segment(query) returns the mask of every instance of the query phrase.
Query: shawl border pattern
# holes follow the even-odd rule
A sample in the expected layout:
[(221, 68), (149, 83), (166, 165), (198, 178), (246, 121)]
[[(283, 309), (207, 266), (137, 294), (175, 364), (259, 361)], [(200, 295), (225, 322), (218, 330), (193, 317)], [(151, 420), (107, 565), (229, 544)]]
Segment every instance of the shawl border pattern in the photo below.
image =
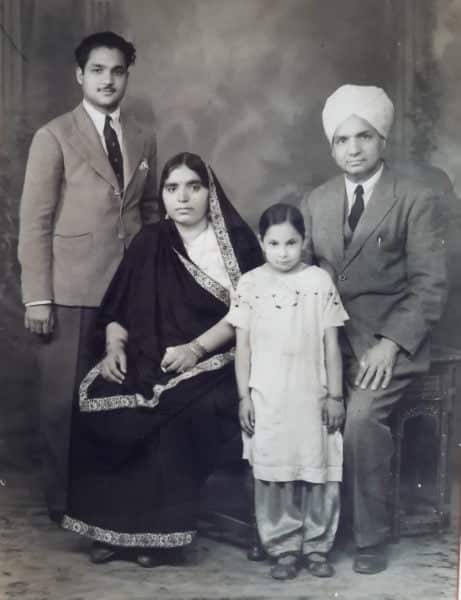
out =
[(219, 300), (228, 306), (230, 302), (230, 296), (228, 290), (216, 281), (203, 272), (203, 271), (177, 251), (176, 249), (175, 252), (189, 273), (200, 286)]
[(207, 164), (207, 168), (209, 179), (209, 208), (210, 216), (218, 243), (224, 262), (227, 271), (233, 287), (235, 289), (241, 276), (241, 271), (233, 248), (218, 199), (213, 173), (210, 167)]
[(81, 412), (95, 412), (139, 407), (154, 408), (159, 404), (160, 397), (163, 392), (174, 387), (183, 381), (191, 378), (201, 373), (211, 371), (217, 370), (230, 363), (234, 359), (235, 349), (232, 349), (227, 352), (214, 355), (207, 359), (199, 363), (192, 368), (172, 378), (165, 384), (156, 384), (153, 389), (155, 395), (150, 399), (145, 399), (142, 395), (138, 394), (117, 395), (113, 396), (94, 398), (88, 398), (88, 389), (101, 372), (101, 367), (102, 361), (97, 364), (94, 368), (90, 370), (81, 383), (79, 393), (79, 404)]
[(115, 546), (132, 547), (167, 548), (174, 548), (189, 545), (195, 538), (197, 531), (193, 530), (180, 532), (164, 533), (122, 533), (90, 525), (80, 520), (65, 515), (61, 524), (63, 528), (96, 541)]

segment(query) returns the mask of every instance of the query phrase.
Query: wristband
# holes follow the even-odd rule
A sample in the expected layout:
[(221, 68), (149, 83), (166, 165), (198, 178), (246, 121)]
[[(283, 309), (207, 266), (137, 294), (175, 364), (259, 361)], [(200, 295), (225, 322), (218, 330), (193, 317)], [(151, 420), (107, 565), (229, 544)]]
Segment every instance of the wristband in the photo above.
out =
[(119, 339), (115, 340), (113, 340), (106, 342), (105, 350), (108, 355), (109, 351), (115, 348), (119, 348), (124, 349), (125, 345), (125, 340)]
[(199, 343), (197, 339), (195, 339), (190, 342), (189, 342), (188, 346), (192, 353), (199, 359), (203, 358), (207, 353), (207, 351), (202, 344)]
[(328, 398), (338, 402), (343, 402), (344, 400), (344, 396), (340, 395), (330, 395), (329, 393)]

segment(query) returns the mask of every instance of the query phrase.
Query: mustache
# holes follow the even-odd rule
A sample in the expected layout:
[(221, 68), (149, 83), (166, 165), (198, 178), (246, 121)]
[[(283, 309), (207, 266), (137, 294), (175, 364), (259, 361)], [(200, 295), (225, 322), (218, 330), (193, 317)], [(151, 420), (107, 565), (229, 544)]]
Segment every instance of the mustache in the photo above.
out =
[(109, 85), (109, 86), (100, 87), (99, 90), (106, 91), (116, 91), (116, 88), (113, 86)]

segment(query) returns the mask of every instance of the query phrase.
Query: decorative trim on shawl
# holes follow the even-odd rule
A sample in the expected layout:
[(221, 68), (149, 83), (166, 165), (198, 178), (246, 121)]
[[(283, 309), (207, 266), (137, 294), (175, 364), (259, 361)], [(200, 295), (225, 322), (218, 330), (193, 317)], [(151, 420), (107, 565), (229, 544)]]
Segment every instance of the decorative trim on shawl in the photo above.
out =
[(161, 393), (174, 387), (183, 381), (191, 378), (201, 373), (209, 371), (216, 371), (234, 360), (235, 352), (234, 348), (227, 352), (214, 355), (206, 360), (197, 364), (192, 368), (170, 379), (165, 385), (157, 384), (154, 387), (154, 394), (153, 401), (156, 397), (158, 403)]
[(101, 372), (101, 367), (102, 361), (89, 371), (81, 383), (79, 393), (79, 404), (81, 412), (94, 412), (141, 407), (153, 409), (159, 404), (161, 394), (165, 391), (170, 389), (182, 382), (204, 372), (215, 371), (230, 363), (234, 359), (235, 349), (232, 349), (227, 352), (214, 355), (207, 359), (198, 363), (192, 368), (178, 375), (173, 377), (165, 385), (157, 384), (153, 387), (154, 394), (151, 399), (146, 399), (140, 394), (117, 395), (113, 396), (90, 398), (88, 396), (88, 389)]
[(241, 276), (240, 268), (230, 239), (217, 195), (213, 174), (211, 169), (207, 164), (207, 168), (209, 179), (209, 211), (211, 220), (224, 263), (226, 269), (233, 287), (235, 289)]
[(230, 298), (229, 291), (215, 280), (210, 277), (194, 264), (181, 254), (175, 249), (175, 252), (189, 273), (200, 286), (219, 300), (228, 306), (230, 303)]
[(65, 515), (61, 523), (62, 527), (75, 533), (89, 538), (93, 540), (115, 546), (132, 547), (167, 548), (172, 548), (185, 546), (191, 543), (196, 535), (197, 531), (193, 530), (181, 532), (163, 533), (122, 533), (90, 525), (84, 522)]

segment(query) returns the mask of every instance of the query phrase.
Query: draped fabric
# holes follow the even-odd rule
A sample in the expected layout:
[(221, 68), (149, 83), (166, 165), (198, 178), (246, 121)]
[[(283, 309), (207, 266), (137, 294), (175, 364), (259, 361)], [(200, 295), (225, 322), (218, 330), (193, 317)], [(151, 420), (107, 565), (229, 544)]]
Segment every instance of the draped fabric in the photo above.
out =
[[(98, 365), (84, 378), (80, 388), (79, 405), (75, 412), (71, 454), (70, 506), (62, 526), (93, 539), (120, 546), (172, 547), (189, 543), (194, 536), (200, 487), (228, 446), (240, 442), (237, 414), (238, 400), (233, 367), (233, 350), (230, 344), (205, 357), (193, 368), (181, 374), (164, 374), (159, 367), (166, 347), (187, 343), (217, 323), (228, 311), (229, 291), (210, 278), (190, 260), (174, 223), (170, 219), (144, 228), (133, 241), (106, 294), (99, 314), (98, 327), (102, 331), (108, 323), (116, 321), (128, 331), (127, 353), (128, 369), (124, 383), (120, 385), (102, 380)], [(259, 245), (252, 231), (233, 208), (210, 169), (210, 218), (230, 280), (235, 287), (239, 276), (263, 262)]]

